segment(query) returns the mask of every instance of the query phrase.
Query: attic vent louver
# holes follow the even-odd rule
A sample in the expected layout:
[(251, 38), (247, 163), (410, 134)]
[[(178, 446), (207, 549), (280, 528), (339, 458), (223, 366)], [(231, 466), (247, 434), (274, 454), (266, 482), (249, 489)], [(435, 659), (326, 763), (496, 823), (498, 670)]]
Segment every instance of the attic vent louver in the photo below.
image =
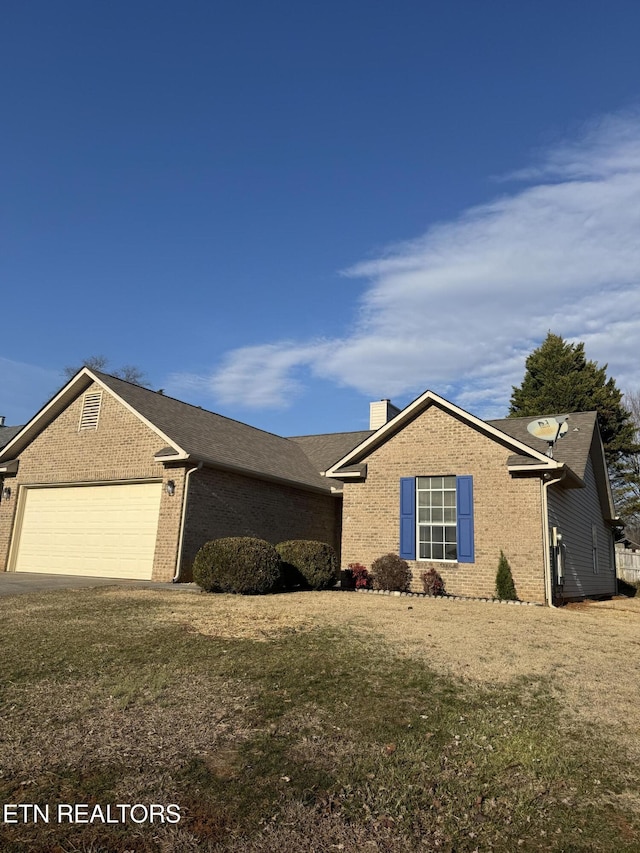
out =
[(89, 393), (84, 395), (82, 412), (79, 426), (79, 430), (92, 429), (97, 429), (102, 397), (102, 391)]

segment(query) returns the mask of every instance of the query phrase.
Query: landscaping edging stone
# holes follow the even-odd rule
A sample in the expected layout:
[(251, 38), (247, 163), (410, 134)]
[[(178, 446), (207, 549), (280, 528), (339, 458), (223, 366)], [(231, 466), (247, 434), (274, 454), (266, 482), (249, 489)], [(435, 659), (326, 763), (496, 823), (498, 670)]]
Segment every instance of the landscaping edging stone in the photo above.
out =
[(387, 590), (361, 589), (354, 589), (334, 587), (336, 591), (364, 594), (387, 595), (398, 597), (408, 597), (447, 601), (478, 602), (480, 603), (510, 605), (542, 607), (543, 605), (537, 602), (531, 602), (516, 600), (505, 600), (494, 598), (448, 595), (435, 596), (424, 593), (416, 592), (406, 592)]

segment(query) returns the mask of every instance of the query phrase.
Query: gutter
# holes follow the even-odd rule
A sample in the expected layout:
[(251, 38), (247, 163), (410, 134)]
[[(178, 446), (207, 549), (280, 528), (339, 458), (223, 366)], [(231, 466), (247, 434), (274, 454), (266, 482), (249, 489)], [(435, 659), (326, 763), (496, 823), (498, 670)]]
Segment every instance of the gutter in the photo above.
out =
[(200, 470), (203, 466), (203, 462), (201, 460), (197, 465), (186, 472), (182, 504), (182, 509), (176, 563), (176, 568), (172, 583), (180, 583), (181, 566), (183, 550), (184, 536), (186, 513), (190, 476), (196, 471)]
[[(268, 481), (292, 486), (305, 491), (326, 495), (330, 493), (329, 485), (314, 485), (310, 483), (305, 483), (292, 477), (279, 476), (272, 474), (264, 473), (242, 466), (230, 463), (217, 461), (203, 456), (202, 461), (209, 468), (238, 473), (250, 478)], [(326, 475), (316, 471), (319, 477), (323, 477)], [(169, 457), (166, 461), (173, 461), (173, 457)], [(163, 461), (161, 458), (157, 461)]]
[(553, 584), (550, 551), (549, 521), (548, 510), (548, 487), (561, 482), (565, 477), (567, 472), (565, 468), (558, 477), (553, 478), (549, 475), (545, 475), (541, 480), (541, 494), (543, 521), (543, 540), (544, 558), (545, 592), (546, 602), (549, 607), (556, 607), (553, 603)]

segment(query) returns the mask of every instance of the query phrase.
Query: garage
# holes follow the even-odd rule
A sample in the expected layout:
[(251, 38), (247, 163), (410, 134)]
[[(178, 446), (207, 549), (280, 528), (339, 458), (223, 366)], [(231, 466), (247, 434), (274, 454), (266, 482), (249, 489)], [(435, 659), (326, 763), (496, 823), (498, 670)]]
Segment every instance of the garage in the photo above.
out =
[(45, 487), (22, 487), (18, 517), (19, 530), (11, 560), (13, 570), (19, 572), (39, 572), (151, 580), (157, 533), (162, 484), (157, 482)]

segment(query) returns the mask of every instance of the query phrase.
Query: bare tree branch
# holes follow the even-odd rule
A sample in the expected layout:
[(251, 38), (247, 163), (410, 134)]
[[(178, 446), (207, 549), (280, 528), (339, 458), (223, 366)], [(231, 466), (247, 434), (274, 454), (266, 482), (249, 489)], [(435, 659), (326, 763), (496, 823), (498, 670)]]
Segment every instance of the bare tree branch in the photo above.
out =
[[(144, 387), (150, 387), (150, 383), (142, 370), (134, 365), (127, 364), (120, 368), (110, 371), (114, 376), (128, 382)], [(83, 367), (98, 371), (105, 371), (109, 362), (108, 358), (103, 355), (95, 355), (84, 359), (80, 365), (64, 367), (62, 373), (67, 380), (71, 378)]]

